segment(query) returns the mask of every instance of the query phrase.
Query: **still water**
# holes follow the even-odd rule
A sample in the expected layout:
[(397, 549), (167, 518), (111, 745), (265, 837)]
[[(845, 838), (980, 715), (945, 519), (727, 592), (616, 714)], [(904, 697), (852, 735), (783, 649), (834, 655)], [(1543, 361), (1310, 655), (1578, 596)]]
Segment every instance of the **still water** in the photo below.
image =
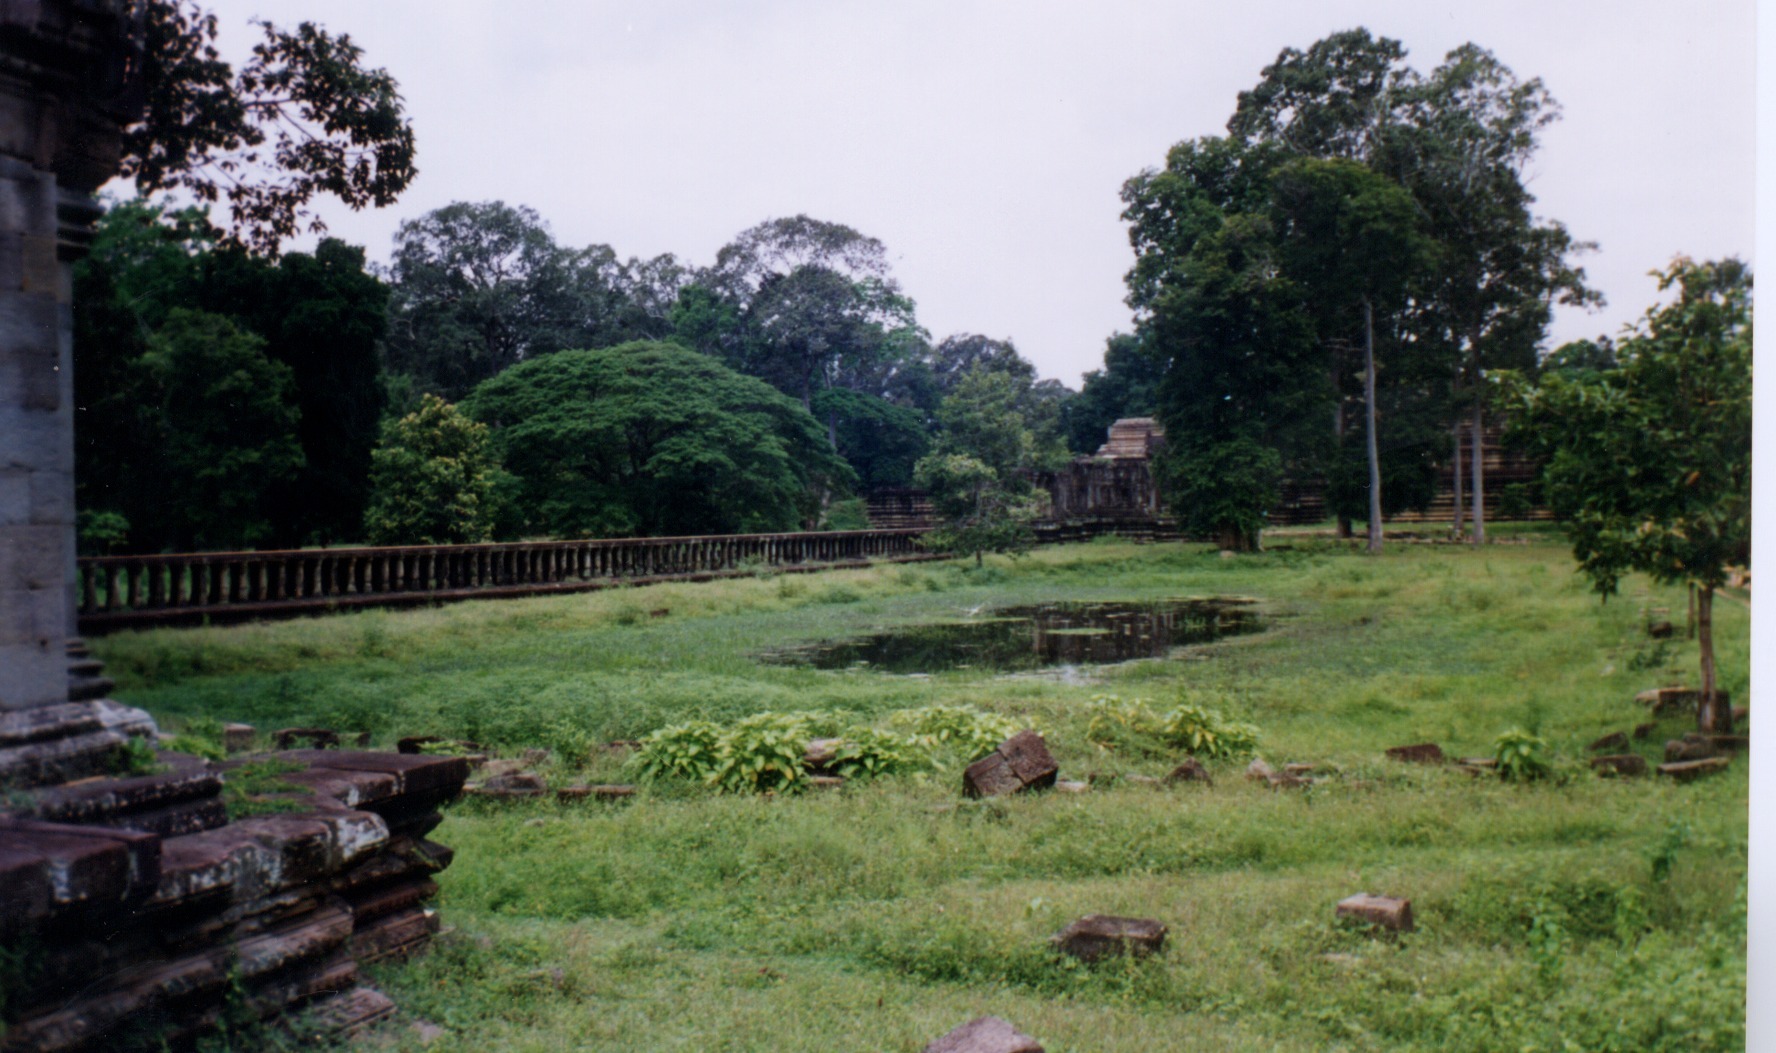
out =
[(766, 662), (828, 669), (865, 668), (895, 674), (924, 673), (965, 668), (1012, 672), (1067, 665), (1102, 664), (1164, 656), (1173, 648), (1261, 630), (1263, 626), (1249, 600), (1195, 599), (1126, 603), (1060, 603), (962, 612), (956, 619), (910, 625), (879, 633), (771, 652), (760, 657)]

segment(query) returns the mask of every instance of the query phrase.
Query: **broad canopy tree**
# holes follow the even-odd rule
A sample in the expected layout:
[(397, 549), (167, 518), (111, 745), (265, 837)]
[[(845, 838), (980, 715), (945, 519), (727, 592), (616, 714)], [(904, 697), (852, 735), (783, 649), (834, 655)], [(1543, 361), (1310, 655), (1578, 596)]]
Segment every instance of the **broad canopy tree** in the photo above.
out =
[(516, 477), (514, 504), (521, 516), (519, 532), (560, 537), (645, 536), (790, 530), (815, 519), (823, 499), (852, 485), (853, 473), (831, 448), (823, 429), (799, 404), (759, 380), (736, 373), (710, 357), (670, 343), (636, 342), (598, 350), (568, 350), (523, 362), (480, 384), (462, 404), (464, 412), (493, 428), (493, 446), (506, 471)]
[(1572, 542), (1579, 568), (1604, 597), (1615, 592), (1624, 573), (1638, 570), (1663, 583), (1691, 583), (1698, 589), (1697, 620), (1702, 687), (1698, 723), (1703, 731), (1730, 732), (1732, 711), (1719, 703), (1712, 631), (1714, 594), (1726, 583), (1729, 565), (1747, 565), (1750, 551), (1753, 309), (1751, 271), (1739, 260), (1698, 263), (1680, 258), (1658, 274), (1661, 290), (1676, 294), (1672, 302), (1649, 309), (1636, 331), (1616, 347), (1618, 369), (1544, 372), (1533, 385), (1523, 375), (1508, 375), (1505, 384), (1514, 433), (1544, 458), (1547, 493)]

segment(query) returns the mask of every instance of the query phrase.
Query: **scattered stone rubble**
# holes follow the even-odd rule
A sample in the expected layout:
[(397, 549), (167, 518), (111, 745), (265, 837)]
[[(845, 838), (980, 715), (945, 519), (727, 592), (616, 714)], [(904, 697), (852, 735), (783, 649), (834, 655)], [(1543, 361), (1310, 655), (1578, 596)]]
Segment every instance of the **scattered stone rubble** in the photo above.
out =
[(0, 943), (38, 950), (29, 970), (8, 979), (14, 1016), (0, 1041), (5, 1053), (123, 1049), (133, 1042), (182, 1042), (214, 1026), (226, 1011), (269, 1017), (304, 1006), (315, 1010), (308, 1026), (328, 1034), (353, 1030), (392, 1014), (392, 1002), (359, 982), (359, 965), (415, 952), (440, 928), (426, 903), (438, 890), (432, 875), (450, 865), (452, 852), (425, 837), (441, 820), (438, 808), (460, 792), (468, 767), (463, 759), (333, 750), (292, 750), (268, 756), (303, 767), (277, 778), (307, 794), (306, 809), (230, 820), (221, 796), (226, 768), (180, 754), (157, 753), (160, 772), (123, 778), (93, 774), (80, 748), (116, 738), (101, 751), (115, 759), (126, 736), (152, 741), (153, 724), (142, 712), (100, 700), (61, 707), (59, 724), (41, 710), (0, 714), (0, 772), (12, 788), (0, 825)]
[(956, 1028), (926, 1046), (923, 1053), (1044, 1053), (1044, 1047), (1034, 1039), (1020, 1032), (1005, 1020), (995, 1017), (979, 1017)]
[(964, 792), (968, 797), (987, 797), (1052, 787), (1058, 776), (1058, 765), (1048, 750), (1042, 736), (1035, 731), (1026, 729), (1008, 738), (992, 753), (970, 765), (963, 774)]

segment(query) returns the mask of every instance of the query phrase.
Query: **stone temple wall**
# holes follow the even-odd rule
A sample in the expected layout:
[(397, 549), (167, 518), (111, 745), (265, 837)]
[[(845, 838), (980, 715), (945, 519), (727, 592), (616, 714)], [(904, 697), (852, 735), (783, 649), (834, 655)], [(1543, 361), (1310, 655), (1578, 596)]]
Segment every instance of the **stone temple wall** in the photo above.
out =
[(239, 767), (154, 750), (157, 730), (146, 713), (105, 699), (112, 686), (72, 632), (74, 557), (71, 268), (86, 248), (98, 209), (91, 195), (119, 166), (123, 128), (139, 113), (143, 8), (126, 0), (0, 0), (0, 1053), (66, 1053), (176, 1047), (217, 1024), (311, 1007), (314, 1031), (335, 1033), (391, 1013), (389, 1000), (357, 982), (360, 962), (411, 952), (438, 930), (436, 916), (424, 905), (451, 853), (426, 839), (444, 803), (461, 792), (468, 764), (459, 758), (334, 751), (283, 751), (277, 803), (224, 802), (223, 788)]

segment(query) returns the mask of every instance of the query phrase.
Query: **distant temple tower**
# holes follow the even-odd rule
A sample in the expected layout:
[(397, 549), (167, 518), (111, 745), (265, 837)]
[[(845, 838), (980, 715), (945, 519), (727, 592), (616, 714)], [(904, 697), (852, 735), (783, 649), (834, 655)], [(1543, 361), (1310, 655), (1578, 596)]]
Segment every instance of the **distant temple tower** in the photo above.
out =
[(1152, 417), (1119, 419), (1110, 426), (1106, 440), (1092, 456), (1075, 458), (1066, 468), (1050, 473), (1036, 473), (1036, 483), (1050, 491), (1052, 515), (1055, 520), (1150, 521), (1162, 514), (1151, 470), (1151, 458), (1165, 439), (1163, 429)]

